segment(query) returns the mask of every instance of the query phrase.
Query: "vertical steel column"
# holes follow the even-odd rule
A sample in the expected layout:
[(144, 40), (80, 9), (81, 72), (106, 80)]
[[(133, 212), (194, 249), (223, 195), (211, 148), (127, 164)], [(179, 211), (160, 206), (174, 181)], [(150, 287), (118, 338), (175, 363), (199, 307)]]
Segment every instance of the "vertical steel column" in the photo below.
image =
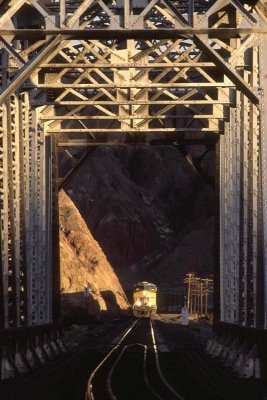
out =
[(241, 144), (241, 152), (240, 157), (241, 171), (240, 178), (241, 182), (240, 193), (240, 270), (240, 285), (239, 283), (240, 291), (240, 317), (239, 322), (242, 326), (247, 324), (247, 249), (248, 227), (247, 223), (248, 219), (248, 149), (248, 132), (246, 128), (247, 124), (248, 115), (245, 114), (243, 104), (247, 101), (244, 95), (240, 93), (239, 101), (240, 123), (239, 130), (240, 128)]
[(44, 134), (43, 129), (38, 122), (38, 112), (36, 109), (36, 116), (35, 133), (37, 140), (36, 148), (37, 150), (36, 177), (37, 176), (36, 180), (38, 185), (37, 189), (38, 193), (37, 202), (37, 216), (36, 214), (38, 228), (36, 233), (37, 241), (36, 245), (38, 264), (38, 276), (36, 285), (38, 289), (38, 294), (39, 312), (38, 319), (40, 325), (49, 321), (47, 317), (47, 311), (51, 305), (47, 298), (47, 290), (50, 284), (49, 277), (49, 266), (46, 259), (46, 251), (49, 252), (49, 248), (46, 249), (45, 234), (46, 227), (45, 220), (45, 181), (44, 177), (45, 161), (45, 155)]
[[(221, 274), (221, 283), (220, 287), (221, 291), (221, 319), (226, 322), (237, 323), (240, 319), (239, 311), (240, 307), (240, 280), (240, 253), (239, 249), (240, 233), (239, 229), (240, 219), (240, 181), (240, 112), (238, 108), (230, 110), (230, 122), (225, 124), (225, 134), (223, 139), (221, 139), (221, 148), (220, 152), (221, 156), (221, 175), (220, 179), (221, 189), (220, 225), (221, 235), (220, 252)], [(239, 91), (235, 93), (237, 105), (239, 105), (240, 96)]]
[[(252, 327), (256, 327), (257, 306), (257, 281), (258, 277), (257, 258), (257, 243), (258, 239), (257, 234), (257, 225), (258, 221), (257, 216), (257, 210), (258, 204), (257, 200), (258, 194), (258, 113), (256, 108), (250, 101), (249, 103), (244, 105), (245, 109), (245, 114), (249, 115), (248, 127), (247, 127), (249, 139), (248, 156), (249, 182), (249, 204), (248, 213), (249, 211), (248, 228), (249, 232), (248, 239), (248, 267), (249, 271), (248, 282), (248, 300), (250, 300), (248, 315), (249, 319), (248, 322), (248, 326)], [(250, 72), (246, 71), (244, 72), (246, 80), (250, 80), (253, 85), (257, 86), (256, 75), (253, 70)], [(257, 55), (255, 53), (258, 48), (253, 48), (251, 60), (251, 65), (253, 68), (253, 62), (252, 57)]]
[(188, 25), (191, 27), (195, 26), (194, 25), (194, 0), (188, 0)]
[(225, 135), (220, 136), (220, 137), (216, 147), (216, 175), (217, 179), (214, 181), (217, 182), (215, 189), (215, 194), (217, 202), (216, 212), (215, 217), (215, 238), (214, 261), (214, 272), (215, 282), (214, 282), (216, 290), (214, 290), (214, 306), (215, 316), (214, 316), (216, 320), (224, 320), (225, 316), (224, 297), (224, 278), (223, 274), (224, 270), (224, 250), (225, 246), (224, 235), (221, 233), (224, 232), (224, 210), (225, 190), (225, 186), (222, 184), (224, 175), (225, 165), (224, 151), (225, 147)]
[(131, 13), (131, 0), (124, 0), (124, 28), (128, 29), (130, 28), (130, 24), (129, 17)]
[[(2, 244), (0, 247), (0, 329), (4, 329), (4, 325), (5, 305), (5, 300), (4, 281), (4, 273), (3, 264), (2, 257), (3, 259), (2, 248)], [(0, 181), (2, 184), (3, 172), (3, 149), (2, 145), (3, 131), (3, 107), (0, 107)], [(0, 236), (2, 233), (2, 218), (0, 217)], [(1, 216), (2, 212), (1, 201), (1, 191), (0, 193), (0, 215)]]
[(65, 0), (60, 0), (60, 16), (59, 14), (60, 20), (60, 26), (62, 29), (65, 25), (66, 11), (66, 7)]
[(267, 329), (267, 111), (266, 113), (267, 105), (267, 77), (266, 73), (267, 69), (267, 39), (266, 35), (261, 35), (260, 42), (259, 70), (260, 82), (260, 90), (261, 88), (260, 98), (261, 102), (260, 103), (261, 110), (260, 111), (260, 152), (261, 174), (261, 182), (263, 205), (262, 209), (263, 213), (263, 260), (264, 282), (264, 328)]
[(250, 259), (251, 255), (249, 239), (251, 233), (250, 230), (249, 220), (250, 218), (250, 193), (249, 195), (250, 186), (249, 173), (250, 175), (249, 164), (249, 126), (248, 103), (248, 99), (242, 94), (240, 99), (241, 115), (241, 127), (243, 143), (242, 155), (243, 157), (243, 199), (241, 199), (242, 203), (243, 211), (243, 247), (241, 250), (243, 254), (243, 274), (241, 278), (243, 282), (243, 290), (242, 294), (244, 301), (244, 308), (243, 312), (244, 316), (241, 322), (242, 325), (247, 326), (250, 316), (249, 304), (250, 278), (250, 272), (251, 268), (250, 263)]
[[(47, 298), (47, 320), (52, 322), (53, 318), (53, 305), (53, 300), (58, 300), (57, 297), (53, 298), (53, 279), (52, 275), (53, 269), (52, 255), (53, 257), (52, 242), (52, 229), (53, 225), (52, 216), (52, 148), (51, 137), (44, 134), (45, 155), (44, 174), (44, 183), (45, 189), (43, 192), (43, 199), (45, 202), (45, 224), (44, 237), (43, 239), (47, 247), (44, 250), (44, 255), (46, 256), (47, 274), (47, 286), (46, 290)], [(60, 309), (57, 306), (57, 315), (58, 317)], [(58, 263), (58, 269), (57, 274), (60, 274), (60, 269)], [(57, 262), (59, 262), (59, 253)], [(59, 285), (59, 277), (57, 281)], [(57, 245), (59, 248), (59, 243)]]
[(19, 98), (19, 108), (17, 111), (19, 115), (19, 124), (20, 130), (19, 143), (20, 151), (19, 149), (20, 156), (19, 161), (20, 165), (19, 169), (20, 173), (19, 180), (20, 178), (21, 206), (22, 211), (20, 216), (21, 220), (20, 224), (21, 228), (21, 242), (20, 246), (21, 250), (21, 259), (23, 271), (21, 273), (21, 286), (23, 289), (21, 292), (21, 308), (23, 309), (23, 313), (21, 317), (21, 324), (28, 325), (29, 311), (27, 307), (28, 289), (28, 275), (27, 252), (27, 240), (26, 242), (27, 234), (27, 217), (29, 213), (29, 204), (28, 200), (29, 196), (29, 183), (27, 171), (27, 167), (29, 164), (28, 150), (29, 144), (29, 120), (30, 116), (29, 103), (29, 98), (28, 93), (22, 93)]
[[(254, 327), (262, 329), (264, 328), (264, 299), (266, 295), (266, 291), (264, 294), (264, 272), (263, 265), (264, 267), (263, 242), (263, 228), (264, 224), (262, 208), (263, 204), (262, 193), (262, 178), (260, 141), (261, 133), (260, 114), (259, 109), (252, 105), (250, 112), (253, 117), (251, 128), (252, 130), (254, 146), (253, 155), (253, 208), (257, 211), (253, 215), (253, 236), (257, 236), (257, 240), (254, 239), (254, 253), (256, 250), (256, 258), (254, 255), (254, 269), (256, 273), (254, 285), (254, 290), (256, 294), (255, 306), (256, 310)], [(255, 87), (260, 87), (261, 84), (260, 79), (260, 47), (258, 45), (253, 47), (252, 52), (252, 61), (251, 84)]]
[(12, 191), (14, 216), (13, 232), (14, 236), (14, 258), (16, 282), (15, 286), (16, 290), (16, 307), (17, 321), (16, 326), (20, 326), (21, 319), (20, 312), (20, 292), (26, 289), (20, 285), (20, 272), (22, 272), (20, 267), (21, 253), (20, 255), (21, 239), (20, 223), (22, 211), (20, 207), (21, 206), (20, 197), (20, 156), (19, 152), (20, 148), (19, 145), (20, 141), (19, 118), (19, 103), (17, 95), (11, 97), (13, 101), (11, 103), (12, 121), (11, 119), (12, 133), (11, 139), (12, 141), (11, 149), (12, 155), (12, 178), (10, 191)]
[[(236, 279), (235, 284), (235, 295), (236, 299), (235, 308), (235, 320), (237, 324), (240, 319), (239, 311), (240, 307), (240, 301), (241, 297), (240, 288), (240, 279), (241, 279), (239, 271), (240, 271), (240, 230), (239, 232), (240, 220), (240, 190), (241, 186), (240, 181), (240, 152), (241, 154), (240, 145), (240, 129), (237, 128), (240, 126), (240, 114), (238, 108), (236, 108), (235, 113), (234, 141), (234, 153), (235, 163), (234, 167), (235, 171), (234, 194), (235, 194), (234, 205), (235, 210), (234, 211), (235, 216), (234, 225), (234, 230), (235, 252), (234, 256), (235, 270), (235, 275)], [(239, 91), (236, 91), (236, 98), (239, 94)]]
[[(8, 326), (8, 265), (7, 246), (7, 242), (4, 238), (6, 234), (7, 224), (6, 224), (8, 212), (7, 198), (3, 195), (7, 192), (7, 178), (6, 174), (7, 168), (7, 147), (5, 130), (7, 119), (6, 104), (0, 107), (0, 231), (1, 239), (0, 258), (1, 256), (0, 265), (0, 274), (1, 272), (0, 281), (0, 329), (3, 329)], [(6, 52), (2, 52), (0, 60), (1, 62), (1, 86), (6, 88), (7, 82), (7, 77), (8, 55)]]
[(14, 251), (15, 259), (14, 258), (16, 274), (16, 304), (18, 317), (16, 326), (24, 325), (27, 324), (27, 277), (26, 254), (25, 229), (25, 205), (24, 200), (25, 196), (24, 185), (24, 175), (23, 168), (24, 164), (23, 153), (23, 141), (22, 118), (22, 114), (24, 111), (21, 98), (17, 95), (13, 95), (11, 104), (12, 112), (11, 116), (12, 132), (12, 161), (13, 165), (12, 176), (12, 187), (14, 199), (13, 205), (14, 213), (14, 239), (15, 247)]
[[(223, 322), (225, 319), (225, 279), (224, 281), (225, 271), (224, 256), (226, 244), (225, 241), (226, 237), (224, 233), (225, 233), (225, 203), (226, 199), (225, 188), (225, 156), (224, 158), (226, 144), (225, 143), (225, 133), (220, 139), (220, 175), (220, 182), (219, 186), (220, 190), (220, 211), (219, 209), (220, 221), (219, 225), (220, 229), (220, 235), (219, 233), (220, 239), (220, 318)], [(226, 130), (226, 124), (225, 125), (225, 132)]]
[(52, 317), (54, 321), (58, 319), (60, 315), (60, 271), (59, 264), (60, 266), (59, 247), (59, 224), (58, 201), (58, 153), (57, 139), (55, 135), (53, 135), (50, 140), (51, 140), (51, 151), (52, 155), (51, 159), (52, 173), (52, 199), (51, 197), (52, 208), (51, 213), (52, 211)]
[(229, 309), (230, 301), (229, 297), (230, 293), (229, 282), (229, 259), (228, 255), (229, 247), (229, 230), (228, 226), (229, 216), (228, 218), (230, 204), (229, 203), (228, 189), (229, 177), (229, 157), (225, 157), (229, 154), (229, 125), (228, 121), (225, 125), (225, 131), (224, 135), (221, 139), (220, 150), (220, 161), (221, 159), (220, 168), (220, 222), (221, 236), (220, 234), (221, 242), (220, 247), (221, 283), (221, 301), (220, 299), (221, 307), (221, 317), (223, 321), (227, 321), (229, 317)]
[[(225, 138), (221, 142), (221, 157), (225, 157), (225, 160), (221, 160), (221, 189), (220, 226), (221, 233), (220, 248), (221, 275), (221, 320), (230, 323), (238, 323), (244, 326), (255, 327), (263, 327), (259, 320), (260, 308), (259, 294), (264, 292), (260, 287), (261, 268), (260, 264), (261, 256), (260, 236), (261, 228), (259, 224), (260, 207), (259, 160), (258, 148), (259, 144), (259, 114), (256, 106), (242, 93), (235, 90), (235, 108), (230, 110), (230, 122), (225, 124)], [(243, 65), (245, 59), (251, 70), (244, 70), (242, 76), (245, 82), (252, 87), (257, 87), (259, 74), (258, 67), (258, 48), (256, 46), (239, 54), (235, 59), (235, 65)]]
[(29, 180), (29, 213), (27, 213), (28, 239), (27, 245), (28, 267), (28, 283), (29, 287), (28, 300), (29, 320), (31, 324), (42, 324), (51, 322), (51, 310), (52, 306), (51, 295), (51, 245), (49, 232), (51, 223), (50, 212), (50, 196), (51, 192), (50, 179), (46, 177), (50, 175), (50, 166), (47, 162), (47, 147), (44, 135), (44, 131), (38, 122), (38, 111), (36, 110), (31, 112), (29, 133), (30, 135), (28, 150), (29, 168), (28, 172)]
[(5, 102), (2, 107), (2, 121), (0, 131), (1, 164), (0, 165), (0, 202), (1, 234), (2, 276), (2, 296), (1, 300), (3, 303), (3, 318), (1, 324), (3, 328), (9, 328), (9, 290), (8, 292), (9, 284), (9, 260), (8, 237), (8, 190), (9, 192), (8, 183), (8, 142), (7, 144), (8, 120), (7, 106)]
[(8, 310), (9, 318), (9, 325), (15, 327), (17, 324), (17, 320), (18, 316), (17, 313), (16, 300), (18, 288), (17, 287), (17, 273), (15, 265), (15, 235), (14, 216), (15, 212), (14, 207), (13, 175), (13, 163), (12, 144), (12, 140), (11, 101), (10, 97), (6, 103), (7, 116), (6, 125), (7, 147), (7, 156), (8, 166), (6, 171), (8, 182), (8, 190), (5, 195), (7, 196), (8, 202), (8, 223), (7, 227), (8, 255), (8, 282), (9, 304)]
[(237, 123), (237, 114), (236, 109), (230, 109), (230, 128), (229, 137), (230, 163), (229, 167), (230, 173), (229, 198), (230, 208), (228, 225), (229, 223), (229, 232), (228, 232), (230, 240), (229, 245), (230, 250), (229, 255), (229, 263), (230, 271), (229, 269), (230, 285), (230, 321), (236, 323), (238, 317), (237, 313), (238, 307), (238, 280), (239, 276), (238, 265), (239, 259), (238, 232), (237, 228), (239, 212), (238, 213), (239, 199), (237, 195), (237, 162), (236, 145)]
[(38, 281), (39, 277), (38, 270), (38, 256), (37, 252), (38, 244), (38, 240), (36, 236), (37, 232), (37, 212), (38, 186), (36, 172), (37, 162), (37, 136), (35, 131), (36, 123), (36, 117), (34, 112), (31, 112), (29, 135), (29, 164), (28, 168), (29, 184), (29, 224), (28, 241), (29, 251), (28, 253), (29, 285), (28, 308), (30, 316), (29, 318), (30, 324), (39, 324), (39, 304)]
[(26, 108), (24, 102), (14, 93), (2, 107), (1, 140), (1, 167), (0, 178), (1, 190), (0, 194), (1, 214), (1, 255), (2, 271), (3, 315), (2, 326), (6, 328), (11, 327), (16, 327), (27, 324), (28, 320), (27, 309), (27, 281), (26, 226), (26, 215), (27, 203), (25, 199), (28, 195), (24, 181), (26, 161), (24, 157), (24, 125), (23, 118), (28, 119)]

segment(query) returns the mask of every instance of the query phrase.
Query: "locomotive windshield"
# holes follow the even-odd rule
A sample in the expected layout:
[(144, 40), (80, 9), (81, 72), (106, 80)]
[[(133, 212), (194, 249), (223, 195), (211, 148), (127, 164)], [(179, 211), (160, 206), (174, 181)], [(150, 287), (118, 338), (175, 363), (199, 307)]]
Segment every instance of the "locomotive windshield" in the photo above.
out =
[(155, 291), (156, 293), (157, 289), (157, 286), (152, 283), (144, 282), (140, 282), (134, 285), (134, 291), (143, 291), (141, 290)]

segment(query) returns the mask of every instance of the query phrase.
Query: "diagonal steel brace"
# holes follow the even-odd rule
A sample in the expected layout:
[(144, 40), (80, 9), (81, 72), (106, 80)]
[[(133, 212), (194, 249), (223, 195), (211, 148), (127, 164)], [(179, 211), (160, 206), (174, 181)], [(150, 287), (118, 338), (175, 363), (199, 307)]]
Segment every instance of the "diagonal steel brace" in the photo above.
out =
[(14, 92), (27, 80), (35, 68), (36, 68), (40, 65), (45, 58), (54, 48), (56, 46), (62, 41), (62, 36), (58, 35), (57, 37), (50, 40), (36, 56), (36, 57), (28, 61), (20, 70), (15, 76), (7, 88), (1, 93), (0, 98), (0, 105)]

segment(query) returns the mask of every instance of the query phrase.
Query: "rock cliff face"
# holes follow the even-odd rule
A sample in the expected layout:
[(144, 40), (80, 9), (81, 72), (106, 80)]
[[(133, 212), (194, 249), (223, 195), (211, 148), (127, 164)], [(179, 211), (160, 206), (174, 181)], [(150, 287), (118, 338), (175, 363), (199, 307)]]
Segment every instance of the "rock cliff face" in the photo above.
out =
[(128, 308), (128, 303), (123, 290), (115, 273), (106, 258), (99, 244), (95, 241), (77, 209), (73, 203), (62, 189), (59, 194), (60, 234), (61, 285), (62, 301), (62, 308), (63, 314), (95, 314), (100, 311), (116, 312)]
[[(181, 283), (186, 272), (194, 271), (204, 275), (212, 273), (213, 255), (213, 206), (214, 194), (210, 183), (213, 177), (213, 153), (204, 149), (198, 154), (181, 153), (175, 146), (146, 146), (137, 145), (133, 146), (104, 147), (95, 149), (83, 162), (81, 166), (68, 181), (65, 187), (66, 192), (77, 208), (94, 238), (98, 241), (124, 287), (129, 290), (135, 281), (140, 279), (153, 281), (159, 285), (175, 287)], [(67, 240), (66, 233), (62, 239)], [(61, 258), (66, 258), (63, 252)], [(66, 223), (62, 220), (62, 226)]]

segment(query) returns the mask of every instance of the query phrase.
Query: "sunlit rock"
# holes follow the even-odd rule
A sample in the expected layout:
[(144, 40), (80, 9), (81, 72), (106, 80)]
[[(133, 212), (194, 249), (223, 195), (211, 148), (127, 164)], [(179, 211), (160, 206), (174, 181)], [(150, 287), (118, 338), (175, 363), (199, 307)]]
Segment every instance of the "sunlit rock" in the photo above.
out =
[(62, 189), (59, 194), (60, 247), (62, 311), (64, 315), (70, 315), (74, 313), (80, 315), (92, 314), (93, 315), (101, 311), (117, 312), (128, 308), (128, 303), (123, 290), (117, 277), (105, 256), (99, 244), (95, 241), (78, 211), (70, 199)]

